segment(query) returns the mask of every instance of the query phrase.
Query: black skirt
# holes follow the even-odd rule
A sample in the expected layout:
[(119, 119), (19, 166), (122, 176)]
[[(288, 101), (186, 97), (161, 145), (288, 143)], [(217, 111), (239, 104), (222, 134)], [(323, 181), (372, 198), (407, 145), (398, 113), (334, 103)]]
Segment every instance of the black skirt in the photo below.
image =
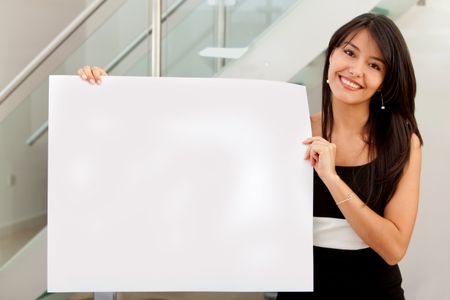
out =
[(370, 248), (359, 250), (344, 250), (314, 247), (314, 292), (279, 292), (277, 300), (296, 299), (358, 299), (397, 300), (405, 299), (403, 290), (401, 286), (402, 278), (398, 265), (393, 266), (389, 265), (375, 252)]

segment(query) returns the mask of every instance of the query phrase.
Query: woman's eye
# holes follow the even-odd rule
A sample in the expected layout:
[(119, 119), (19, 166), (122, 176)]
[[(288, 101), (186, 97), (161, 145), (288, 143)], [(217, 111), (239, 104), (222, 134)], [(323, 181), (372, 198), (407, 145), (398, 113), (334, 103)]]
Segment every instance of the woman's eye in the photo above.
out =
[(372, 63), (368, 65), (370, 66), (370, 67), (376, 70), (381, 70), (380, 66), (376, 64)]
[(349, 56), (353, 57), (354, 56), (354, 52), (353, 51), (348, 49), (344, 49), (344, 53), (348, 55)]

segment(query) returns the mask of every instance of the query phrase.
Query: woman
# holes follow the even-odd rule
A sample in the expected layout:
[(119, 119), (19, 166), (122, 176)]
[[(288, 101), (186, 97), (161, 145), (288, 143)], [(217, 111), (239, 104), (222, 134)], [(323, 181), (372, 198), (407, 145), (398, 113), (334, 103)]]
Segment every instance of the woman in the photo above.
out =
[[(414, 117), (415, 77), (410, 57), (404, 39), (395, 24), (387, 17), (370, 14), (363, 14), (350, 21), (335, 32), (329, 43), (323, 75), (322, 102), (322, 112), (311, 117), (313, 137), (303, 141), (308, 147), (305, 157), (314, 167), (314, 293), (280, 292), (277, 299), (404, 299), (400, 272), (397, 264), (405, 254), (412, 232), (418, 208), (422, 140)], [(98, 68), (85, 67), (79, 70), (80, 76), (93, 84), (99, 83), (105, 72)]]
[(304, 142), (309, 146), (305, 158), (310, 160), (315, 170), (314, 193), (314, 285), (314, 294), (279, 293), (279, 299), (404, 299), (399, 268), (397, 264), (405, 254), (414, 226), (418, 206), (421, 160), (421, 139), (414, 116), (415, 78), (411, 60), (404, 40), (395, 24), (388, 18), (371, 14), (364, 14), (352, 20), (336, 31), (330, 41), (326, 55), (322, 93), (322, 114), (311, 116), (313, 136)]

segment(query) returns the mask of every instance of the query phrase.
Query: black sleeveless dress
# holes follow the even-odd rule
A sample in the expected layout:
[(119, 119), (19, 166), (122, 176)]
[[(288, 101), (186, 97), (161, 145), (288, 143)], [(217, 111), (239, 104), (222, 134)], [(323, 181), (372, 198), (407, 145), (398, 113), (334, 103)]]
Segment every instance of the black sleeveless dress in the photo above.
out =
[[(351, 250), (338, 246), (345, 245), (346, 241), (330, 241), (332, 245), (339, 245), (334, 248), (314, 246), (314, 292), (279, 292), (277, 300), (294, 299), (360, 299), (395, 300), (405, 299), (401, 285), (402, 279), (398, 265), (390, 266), (374, 251), (370, 248)], [(315, 219), (334, 220), (343, 223), (345, 219), (328, 190), (315, 171), (314, 174), (314, 205), (313, 212)], [(362, 166), (352, 167), (336, 167), (336, 171), (343, 181), (362, 199), (366, 199), (367, 195), (366, 181), (368, 177), (370, 163)], [(382, 216), (385, 203), (375, 205), (368, 203), (369, 207)], [(336, 239), (332, 234), (330, 239)]]

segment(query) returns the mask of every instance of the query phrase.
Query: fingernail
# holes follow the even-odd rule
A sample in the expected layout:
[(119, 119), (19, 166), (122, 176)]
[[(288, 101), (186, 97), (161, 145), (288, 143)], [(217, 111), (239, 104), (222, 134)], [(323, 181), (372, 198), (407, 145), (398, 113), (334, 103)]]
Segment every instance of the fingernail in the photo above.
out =
[(95, 80), (94, 79), (90, 79), (89, 81), (91, 84), (95, 84)]
[(102, 82), (100, 79), (96, 81), (96, 82), (99, 86)]
[(82, 79), (86, 80), (87, 78), (88, 77), (84, 74), (81, 75)]

